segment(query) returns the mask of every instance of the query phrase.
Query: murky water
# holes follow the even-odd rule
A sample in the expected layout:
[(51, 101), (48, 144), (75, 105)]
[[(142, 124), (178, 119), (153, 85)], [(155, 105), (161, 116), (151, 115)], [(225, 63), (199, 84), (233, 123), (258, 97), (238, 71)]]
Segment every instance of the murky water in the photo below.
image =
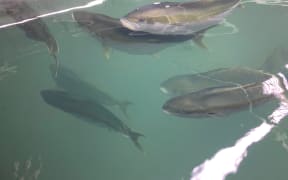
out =
[[(227, 23), (207, 31), (203, 40), (208, 49), (199, 48), (192, 40), (171, 44), (152, 53), (161, 44), (132, 46), (125, 48), (128, 44), (120, 43), (124, 50), (106, 45), (83, 29), (71, 18), (71, 11), (42, 18), (60, 47), (57, 56), (63, 67), (67, 67), (82, 80), (120, 101), (128, 101), (133, 103), (127, 107), (128, 118), (115, 106), (107, 107), (131, 129), (144, 135), (138, 139), (144, 151), (139, 151), (130, 139), (118, 132), (86, 122), (83, 118), (69, 114), (46, 103), (40, 95), (41, 91), (47, 89), (59, 89), (49, 68), (55, 62), (44, 43), (27, 38), (22, 30), (17, 26), (2, 28), (0, 32), (1, 41), (0, 66), (0, 121), (0, 140), (1, 154), (0, 173), (1, 179), (34, 180), (80, 180), (115, 180), (175, 180), (190, 179), (192, 170), (223, 148), (230, 147), (250, 130), (259, 126), (263, 121), (259, 116), (266, 119), (277, 107), (276, 102), (266, 103), (250, 111), (244, 110), (226, 116), (207, 118), (182, 118), (162, 112), (162, 105), (171, 97), (160, 91), (160, 84), (169, 78), (176, 75), (210, 71), (219, 68), (226, 68), (242, 66), (254, 69), (262, 68), (263, 64), (274, 73), (283, 70), (288, 56), (283, 51), (288, 48), (287, 38), (288, 26), (287, 21), (288, 15), (287, 6), (258, 4), (252, 2), (235, 9), (226, 19)], [(287, 124), (284, 117), (281, 122), (259, 142), (249, 147), (247, 157), (242, 161), (236, 174), (229, 175), (225, 179), (238, 180), (264, 180), (269, 179), (286, 180), (288, 159), (286, 130)], [(137, 7), (154, 2), (151, 0), (106, 0), (101, 4), (80, 10), (109, 15), (118, 19)], [(89, 1), (39, 1), (28, 1), (34, 9), (43, 14), (85, 5)], [(6, 25), (14, 21), (11, 17), (1, 16), (1, 25)], [(140, 48), (146, 49), (150, 53), (134, 54)], [(268, 65), (263, 63), (270, 58), (274, 59)], [(215, 171), (219, 170), (223, 162), (214, 167)], [(272, 53), (282, 48), (283, 54)]]

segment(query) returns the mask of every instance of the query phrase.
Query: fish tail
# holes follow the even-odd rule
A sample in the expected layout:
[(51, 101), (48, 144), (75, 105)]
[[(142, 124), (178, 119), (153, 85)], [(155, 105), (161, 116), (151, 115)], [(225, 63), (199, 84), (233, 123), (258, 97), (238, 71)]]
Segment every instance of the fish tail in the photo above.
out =
[(128, 117), (127, 108), (128, 106), (134, 104), (131, 102), (127, 101), (123, 101), (119, 103), (119, 107), (120, 109), (127, 118), (130, 118)]
[(133, 130), (129, 130), (129, 136), (131, 140), (132, 140), (134, 144), (139, 150), (143, 152), (143, 149), (141, 145), (138, 141), (139, 137), (144, 137), (144, 135), (140, 133), (132, 131)]

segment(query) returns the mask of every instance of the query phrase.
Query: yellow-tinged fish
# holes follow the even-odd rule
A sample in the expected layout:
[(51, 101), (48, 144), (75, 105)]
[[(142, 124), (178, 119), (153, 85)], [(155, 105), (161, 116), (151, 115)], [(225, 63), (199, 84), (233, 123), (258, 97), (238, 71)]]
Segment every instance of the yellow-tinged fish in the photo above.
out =
[[(201, 47), (205, 47), (202, 41), (203, 34), (206, 29), (200, 32), (194, 34), (184, 35), (158, 35), (149, 33), (132, 31), (122, 26), (119, 19), (111, 17), (101, 14), (78, 10), (73, 12), (73, 19), (77, 22), (79, 26), (86, 30), (92, 35), (101, 41), (105, 49), (108, 53), (108, 47), (127, 52), (130, 54), (154, 54), (168, 47), (180, 42), (184, 42), (189, 40), (193, 40), (197, 45)], [(106, 52), (105, 56), (110, 56)]]
[(177, 35), (192, 34), (199, 31), (212, 27), (221, 23), (228, 14), (230, 14), (233, 9), (239, 5), (240, 0), (197, 0), (199, 1), (185, 2), (158, 2), (140, 7), (124, 16), (121, 20), (122, 25), (131, 30), (136, 31), (142, 31), (151, 33), (156, 34), (170, 34)]

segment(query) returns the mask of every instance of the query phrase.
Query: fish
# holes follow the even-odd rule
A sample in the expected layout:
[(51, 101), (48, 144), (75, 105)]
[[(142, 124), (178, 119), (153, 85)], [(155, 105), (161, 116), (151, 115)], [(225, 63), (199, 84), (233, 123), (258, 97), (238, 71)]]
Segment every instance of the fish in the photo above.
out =
[(268, 79), (272, 77), (272, 74), (265, 72), (261, 70), (244, 67), (232, 67), (230, 68), (219, 68), (215, 69), (205, 72), (179, 75), (173, 76), (164, 81), (160, 85), (160, 89), (163, 93), (174, 96), (186, 94), (192, 92), (211, 87), (230, 86), (236, 86), (243, 85), (256, 82), (261, 82)]
[(85, 120), (88, 122), (94, 123), (100, 126), (105, 127), (109, 129), (122, 134), (129, 137), (136, 147), (141, 151), (144, 151), (141, 145), (138, 141), (139, 137), (143, 137), (144, 135), (140, 133), (134, 131), (129, 128), (124, 122), (103, 106), (95, 101), (83, 99), (80, 97), (69, 94), (68, 92), (56, 90), (47, 89), (42, 91), (41, 89), (40, 94), (43, 99), (48, 105)]
[(23, 23), (17, 24), (17, 28), (18, 26), (25, 34), (27, 38), (37, 41), (45, 43), (47, 45), (49, 52), (54, 59), (57, 66), (58, 68), (60, 65), (60, 63), (57, 57), (57, 53), (59, 53), (59, 48), (58, 44), (56, 40), (50, 32), (48, 27), (42, 19), (37, 17), (39, 15), (38, 14), (27, 2), (23, 1), (8, 1), (10, 0), (1, 2), (1, 5), (3, 5), (5, 13), (11, 17), (16, 21), (14, 22), (20, 22), (24, 20), (31, 19), (33, 20), (31, 20)]
[(261, 82), (257, 82), (234, 87), (228, 86), (224, 86), (208, 88), (194, 92), (174, 97), (165, 102), (162, 107), (163, 111), (169, 114), (181, 117), (192, 118), (200, 118), (219, 117), (223, 117), (235, 112), (262, 104), (272, 100), (275, 97), (271, 94), (265, 93), (263, 91), (263, 86)]
[(93, 36), (100, 40), (104, 48), (107, 52), (107, 48), (109, 47), (132, 54), (141, 54), (139, 55), (148, 54), (154, 54), (168, 47), (180, 42), (184, 42), (189, 40), (193, 40), (197, 45), (204, 48), (206, 47), (202, 41), (203, 31), (195, 34), (185, 35), (157, 35), (149, 33), (143, 32), (138, 32), (132, 31), (126, 28), (121, 24), (119, 19), (115, 18), (102, 14), (83, 11), (78, 10), (73, 12), (73, 18), (78, 24), (81, 27), (87, 31)]
[[(129, 101), (121, 101), (114, 98), (110, 95), (102, 90), (91, 84), (83, 80), (74, 72), (70, 69), (64, 66), (59, 67), (59, 69), (54, 65), (56, 64), (51, 64), (50, 67), (50, 71), (52, 75), (54, 81), (58, 87), (74, 95), (80, 96), (81, 98), (86, 99), (90, 99), (108, 107), (112, 107), (115, 106), (119, 108), (126, 117), (128, 117), (128, 115), (127, 110), (128, 106), (132, 105), (133, 103)], [(58, 75), (57, 76), (53, 76), (57, 70), (58, 71)]]
[(240, 4), (240, 0), (195, 0), (197, 1), (181, 2), (157, 2), (139, 7), (129, 13), (120, 19), (123, 26), (131, 30), (136, 31), (140, 31), (147, 32), (155, 34), (170, 35), (183, 35), (192, 34), (208, 28), (214, 26), (218, 25), (223, 22), (225, 17), (229, 15), (235, 7), (236, 7)]

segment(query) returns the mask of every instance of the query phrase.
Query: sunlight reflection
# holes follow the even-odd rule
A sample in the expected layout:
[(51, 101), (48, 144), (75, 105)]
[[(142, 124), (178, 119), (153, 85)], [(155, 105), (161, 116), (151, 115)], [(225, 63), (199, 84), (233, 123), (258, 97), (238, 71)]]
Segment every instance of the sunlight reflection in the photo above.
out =
[[(189, 180), (224, 180), (227, 175), (232, 173), (236, 173), (241, 162), (247, 155), (247, 149), (253, 144), (263, 139), (272, 129), (277, 124), (286, 116), (288, 115), (288, 102), (283, 93), (286, 91), (282, 88), (282, 84), (276, 76), (274, 76), (263, 83), (263, 94), (272, 94), (280, 101), (279, 106), (268, 118), (271, 123), (264, 122), (259, 126), (253, 129), (252, 129), (236, 142), (235, 145), (230, 147), (219, 150), (212, 158), (205, 161), (201, 164), (194, 168), (192, 172), (192, 176)], [(282, 75), (281, 78), (285, 78)]]
[(12, 26), (25, 23), (36, 19), (39, 18), (47, 17), (50, 16), (60, 14), (66, 13), (71, 11), (79, 9), (83, 9), (91, 7), (102, 4), (102, 3), (106, 1), (107, 0), (95, 0), (93, 1), (87, 3), (87, 4), (80, 6), (73, 7), (57, 11), (55, 11), (53, 12), (40, 15), (33, 18), (31, 18), (16, 22), (3, 25), (0, 25), (0, 29), (2, 28), (6, 28)]

